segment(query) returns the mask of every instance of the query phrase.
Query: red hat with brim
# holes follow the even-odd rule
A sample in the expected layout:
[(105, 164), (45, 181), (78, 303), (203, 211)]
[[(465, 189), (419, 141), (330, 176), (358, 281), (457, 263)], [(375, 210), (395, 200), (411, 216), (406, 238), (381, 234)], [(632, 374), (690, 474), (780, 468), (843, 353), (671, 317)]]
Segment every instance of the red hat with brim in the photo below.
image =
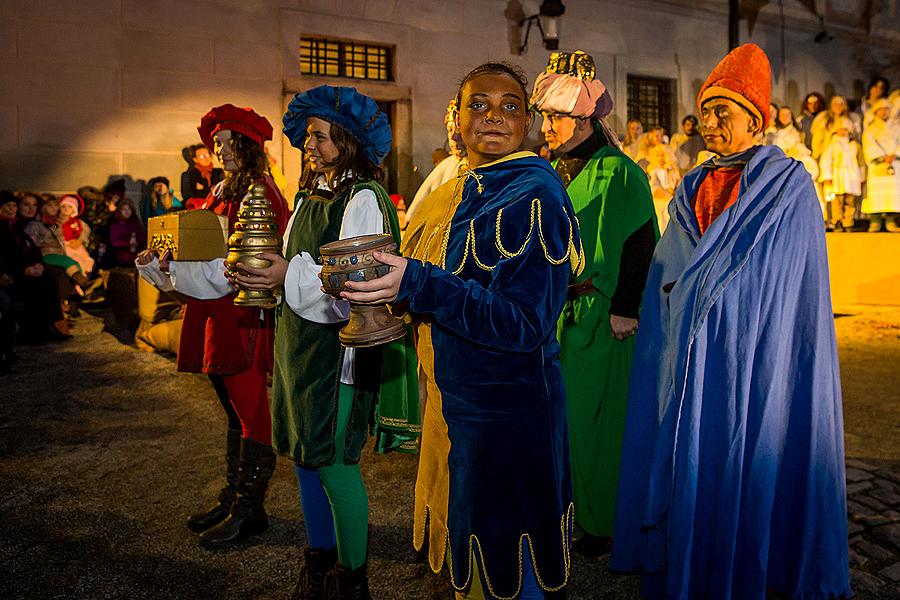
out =
[(273, 131), (272, 126), (266, 118), (258, 114), (250, 108), (240, 108), (228, 103), (212, 109), (202, 117), (198, 130), (201, 139), (205, 146), (210, 149), (214, 148), (213, 136), (220, 131), (228, 130), (240, 133), (250, 138), (260, 145), (267, 141), (272, 139)]
[(747, 43), (735, 48), (715, 67), (700, 90), (697, 102), (698, 110), (707, 101), (713, 98), (726, 98), (738, 104), (760, 120), (763, 130), (769, 125), (769, 109), (771, 94), (771, 69), (768, 57), (760, 47), (751, 43)]

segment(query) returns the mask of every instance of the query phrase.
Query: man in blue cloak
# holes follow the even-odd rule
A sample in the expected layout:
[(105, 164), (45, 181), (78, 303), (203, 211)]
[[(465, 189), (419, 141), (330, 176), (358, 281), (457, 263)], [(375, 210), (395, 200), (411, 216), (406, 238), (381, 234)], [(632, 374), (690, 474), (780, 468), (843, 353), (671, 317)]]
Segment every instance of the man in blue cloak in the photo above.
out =
[(712, 72), (697, 97), (705, 143), (716, 156), (686, 174), (669, 206), (670, 224), (656, 248), (647, 281), (634, 357), (622, 458), (611, 569), (643, 572), (643, 595), (655, 599), (765, 599), (769, 593), (805, 600), (850, 596), (841, 396), (824, 232), (813, 183), (801, 163), (786, 157), (778, 147), (754, 145), (756, 136), (766, 127), (770, 97), (770, 64), (762, 49), (749, 43), (732, 51)]

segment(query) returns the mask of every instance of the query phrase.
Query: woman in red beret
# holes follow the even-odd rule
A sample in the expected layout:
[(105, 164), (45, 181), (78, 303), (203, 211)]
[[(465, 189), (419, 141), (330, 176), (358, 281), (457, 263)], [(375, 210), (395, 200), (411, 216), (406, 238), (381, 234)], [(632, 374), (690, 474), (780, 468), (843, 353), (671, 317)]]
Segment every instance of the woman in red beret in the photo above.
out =
[[(191, 261), (170, 261), (148, 249), (135, 260), (140, 273), (149, 282), (166, 291), (177, 291), (188, 297), (177, 359), (178, 371), (207, 373), (228, 418), (226, 461), (226, 484), (219, 494), (218, 503), (208, 511), (191, 516), (187, 524), (207, 545), (223, 546), (264, 531), (269, 524), (263, 503), (268, 484), (275, 467), (275, 455), (271, 447), (271, 423), (267, 393), (267, 377), (271, 370), (274, 331), (271, 311), (253, 307), (237, 307), (233, 302), (237, 290), (224, 278), (224, 257), (207, 262)], [(263, 144), (272, 137), (272, 124), (251, 109), (227, 104), (214, 108), (203, 117), (198, 130), (205, 145), (216, 150), (228, 176), (212, 188), (204, 207), (228, 218), (229, 234), (233, 231), (240, 203), (254, 183), (264, 184), (281, 234), (290, 214), (285, 200), (269, 174)]]

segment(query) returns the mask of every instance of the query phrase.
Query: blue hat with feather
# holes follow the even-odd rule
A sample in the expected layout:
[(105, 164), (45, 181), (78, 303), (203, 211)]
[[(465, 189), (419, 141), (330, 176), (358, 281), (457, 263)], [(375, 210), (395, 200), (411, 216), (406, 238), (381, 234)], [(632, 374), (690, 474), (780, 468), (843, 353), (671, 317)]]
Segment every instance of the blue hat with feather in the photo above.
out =
[(368, 160), (378, 166), (391, 149), (392, 134), (387, 117), (374, 100), (360, 93), (354, 88), (322, 85), (305, 92), (296, 94), (291, 101), (283, 118), (284, 133), (294, 147), (302, 149), (306, 138), (307, 121), (308, 117), (317, 117), (342, 128), (361, 145)]

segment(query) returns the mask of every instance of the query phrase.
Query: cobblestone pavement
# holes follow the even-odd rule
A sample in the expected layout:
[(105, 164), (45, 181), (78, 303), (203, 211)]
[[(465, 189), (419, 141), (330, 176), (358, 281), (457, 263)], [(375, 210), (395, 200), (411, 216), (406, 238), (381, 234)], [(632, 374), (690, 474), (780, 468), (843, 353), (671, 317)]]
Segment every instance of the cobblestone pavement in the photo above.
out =
[(860, 598), (900, 598), (900, 511), (900, 470), (896, 464), (880, 466), (857, 459), (847, 459), (848, 506), (850, 546), (849, 557), (854, 590)]
[(900, 308), (850, 307), (835, 321), (841, 361), (847, 464), (847, 480), (851, 578), (855, 594), (862, 599), (900, 599), (900, 471), (900, 346)]
[[(305, 534), (296, 499), (296, 483), (287, 461), (280, 461), (266, 501), (272, 524), (266, 534), (230, 552), (203, 551), (183, 524), (187, 514), (210, 503), (221, 484), (223, 423), (212, 389), (202, 376), (176, 374), (170, 358), (140, 353), (103, 330), (101, 319), (87, 315), (78, 322), (75, 339), (62, 345), (21, 349), (22, 360), (15, 374), (0, 382), (0, 598), (286, 599), (296, 578)], [(851, 577), (859, 600), (900, 599), (900, 337), (900, 309), (854, 308), (836, 321), (841, 357), (846, 437)], [(374, 455), (370, 443), (361, 463), (369, 491), (371, 519), (370, 564), (373, 594), (376, 599), (448, 600), (451, 596), (446, 576), (432, 574), (411, 549), (410, 515), (416, 460), (412, 455)], [(574, 555), (569, 598), (573, 600), (638, 599), (637, 578), (608, 573), (606, 560), (590, 561)]]

